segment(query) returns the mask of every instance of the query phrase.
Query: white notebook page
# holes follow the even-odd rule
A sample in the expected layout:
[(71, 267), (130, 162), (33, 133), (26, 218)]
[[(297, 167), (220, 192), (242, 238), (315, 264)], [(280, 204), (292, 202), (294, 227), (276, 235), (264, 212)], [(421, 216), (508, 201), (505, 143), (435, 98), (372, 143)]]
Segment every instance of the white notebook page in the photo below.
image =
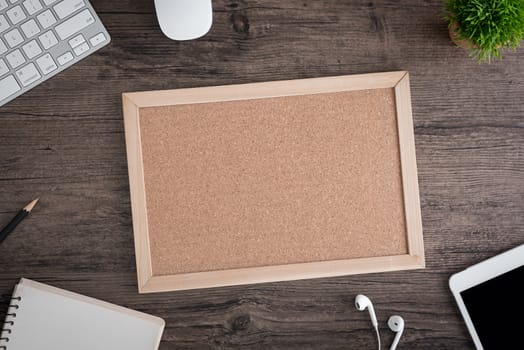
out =
[(90, 298), (32, 281), (23, 278), (14, 290), (13, 297), (22, 297), (21, 301), (13, 300), (14, 304), (19, 304), (19, 309), (9, 309), (16, 312), (16, 317), (11, 319), (15, 325), (6, 325), (11, 331), (7, 344), (7, 350), (120, 350), (157, 350), (165, 324), (162, 319)]

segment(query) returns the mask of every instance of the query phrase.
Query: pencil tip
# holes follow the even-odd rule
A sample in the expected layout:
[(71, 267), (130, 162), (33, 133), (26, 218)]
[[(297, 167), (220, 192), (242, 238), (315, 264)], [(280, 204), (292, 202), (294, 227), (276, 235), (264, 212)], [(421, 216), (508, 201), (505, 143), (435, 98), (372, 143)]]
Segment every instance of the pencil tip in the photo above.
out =
[(31, 212), (34, 207), (35, 207), (39, 200), (39, 198), (36, 199), (31, 202), (25, 207), (24, 206), (24, 210), (29, 211), (27, 212)]

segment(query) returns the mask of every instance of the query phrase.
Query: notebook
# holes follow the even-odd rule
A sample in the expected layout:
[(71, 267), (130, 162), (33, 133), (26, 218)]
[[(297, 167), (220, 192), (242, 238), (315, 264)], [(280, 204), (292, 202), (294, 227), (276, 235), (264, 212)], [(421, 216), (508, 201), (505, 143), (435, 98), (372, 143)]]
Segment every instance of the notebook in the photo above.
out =
[(0, 350), (142, 350), (154, 350), (158, 348), (165, 323), (162, 319), (81, 295), (22, 278), (15, 288), (13, 294), (1, 335)]

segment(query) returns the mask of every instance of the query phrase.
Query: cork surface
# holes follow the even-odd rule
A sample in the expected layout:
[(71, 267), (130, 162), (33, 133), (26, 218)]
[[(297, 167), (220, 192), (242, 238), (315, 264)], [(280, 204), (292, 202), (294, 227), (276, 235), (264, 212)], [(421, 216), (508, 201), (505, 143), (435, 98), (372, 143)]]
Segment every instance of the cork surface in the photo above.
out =
[(359, 91), (251, 100), (144, 108), (140, 109), (140, 126), (153, 275), (163, 275), (332, 260), (408, 254), (402, 187), (394, 89), (377, 89)]

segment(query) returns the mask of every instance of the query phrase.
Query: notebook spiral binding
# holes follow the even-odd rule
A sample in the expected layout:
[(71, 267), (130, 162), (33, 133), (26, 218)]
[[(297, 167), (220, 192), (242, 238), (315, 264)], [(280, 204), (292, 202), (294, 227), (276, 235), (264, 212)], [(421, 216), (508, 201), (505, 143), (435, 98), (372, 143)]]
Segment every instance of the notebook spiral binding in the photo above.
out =
[(15, 320), (17, 316), (17, 310), (19, 309), (22, 298), (20, 297), (12, 297), (9, 304), (7, 313), (3, 328), (2, 328), (0, 336), (0, 350), (7, 350), (8, 348), (9, 336), (15, 323)]

